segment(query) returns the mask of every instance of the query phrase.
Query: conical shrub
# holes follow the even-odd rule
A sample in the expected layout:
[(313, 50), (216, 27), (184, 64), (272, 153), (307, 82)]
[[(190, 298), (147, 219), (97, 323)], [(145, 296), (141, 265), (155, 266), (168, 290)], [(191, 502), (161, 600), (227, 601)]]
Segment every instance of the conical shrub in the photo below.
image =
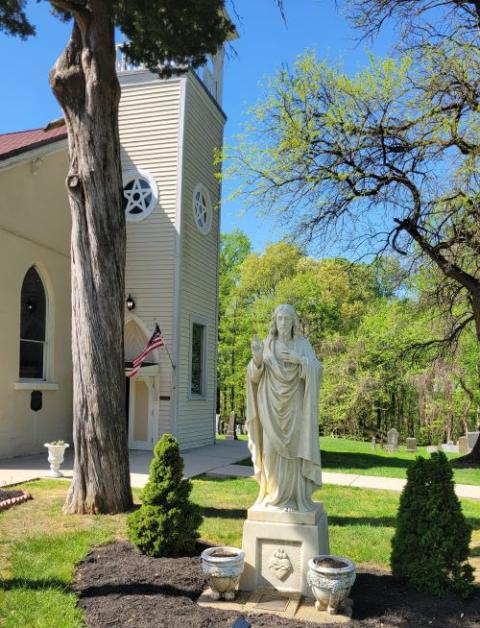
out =
[(154, 456), (151, 463), (149, 479), (141, 495), (142, 506), (128, 517), (128, 537), (145, 554), (152, 556), (178, 556), (191, 553), (195, 548), (196, 540), (199, 536), (198, 529), (203, 520), (198, 507), (189, 500), (192, 485), (189, 480), (183, 478), (183, 460), (180, 454), (177, 441), (172, 434), (164, 434), (154, 447)]
[(455, 493), (451, 466), (443, 452), (432, 453), (431, 459), (417, 458), (407, 473), (407, 482), (400, 499), (396, 532), (392, 540), (391, 568), (394, 576), (407, 580), (419, 591), (441, 596), (450, 590), (466, 596), (472, 591), (473, 569), (467, 562), (471, 533), (471, 529), (462, 513), (460, 503)]

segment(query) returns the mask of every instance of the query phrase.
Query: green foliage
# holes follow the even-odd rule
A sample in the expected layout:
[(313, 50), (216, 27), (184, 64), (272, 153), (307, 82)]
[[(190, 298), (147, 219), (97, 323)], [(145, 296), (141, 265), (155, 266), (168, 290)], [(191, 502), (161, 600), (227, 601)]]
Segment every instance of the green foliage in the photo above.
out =
[(464, 335), (455, 354), (438, 356), (434, 346), (411, 352), (409, 348), (434, 335), (440, 337), (445, 333), (445, 322), (430, 295), (431, 286), (439, 275), (429, 267), (406, 281), (404, 272), (397, 260), (385, 257), (370, 264), (353, 263), (341, 258), (315, 260), (304, 255), (296, 246), (283, 242), (268, 246), (263, 254), (249, 254), (249, 243), (239, 231), (223, 236), (220, 260), (219, 380), (221, 412), (226, 415), (233, 409), (242, 416), (245, 411), (245, 371), (251, 356), (250, 343), (254, 333), (263, 338), (268, 331), (271, 314), (275, 306), (283, 302), (291, 303), (299, 313), (303, 329), (325, 366), (320, 398), (320, 422), (322, 433), (367, 438), (374, 433), (385, 437), (388, 429), (395, 426), (403, 437), (416, 436), (420, 444), (436, 444), (457, 438), (478, 423), (480, 403), (477, 383), (480, 375), (480, 349), (471, 330)]
[(445, 330), (445, 338), (456, 339), (470, 324), (480, 340), (480, 306), (477, 296), (480, 289), (480, 270), (477, 263), (480, 214), (478, 210), (479, 185), (478, 178), (480, 47), (457, 38), (422, 47), (422, 54), (382, 59), (371, 56), (370, 65), (353, 75), (316, 58), (309, 50), (290, 68), (283, 66), (268, 83), (261, 101), (250, 111), (244, 134), (233, 149), (227, 151), (230, 163), (227, 173), (233, 174), (240, 183), (237, 193), (247, 205), (277, 214), (301, 242), (319, 242), (329, 247), (332, 241), (341, 240), (348, 249), (366, 253), (391, 251), (416, 261), (420, 255), (434, 264), (449, 287), (438, 300), (451, 326)]
[(472, 592), (473, 572), (472, 568), (467, 562), (471, 532), (471, 528), (467, 523), (462, 513), (459, 501), (455, 494), (450, 463), (442, 452), (436, 452), (429, 460), (419, 457), (407, 472), (407, 483), (401, 496), (398, 517), (398, 524), (392, 543), (391, 567), (394, 576), (408, 580), (417, 590), (441, 596), (450, 590), (466, 596)]
[(29, 36), (35, 34), (35, 29), (28, 21), (25, 11), (26, 0), (0, 0), (0, 31), (2, 31), (12, 35), (17, 35), (24, 39)]
[(161, 68), (160, 75), (167, 76), (176, 73), (180, 67), (197, 67), (205, 63), (207, 54), (214, 54), (229, 34), (233, 32), (233, 26), (222, 11), (224, 4), (224, 0), (152, 0), (148, 2), (127, 0), (118, 0), (114, 3), (116, 8), (116, 23), (130, 41), (122, 47), (130, 60), (138, 64), (143, 63), (154, 72)]
[[(183, 71), (189, 67), (195, 68), (205, 63), (207, 55), (216, 53), (219, 47), (235, 29), (224, 13), (224, 0), (151, 0), (147, 2), (140, 0), (116, 0), (108, 3), (115, 24), (129, 40), (121, 47), (134, 64), (142, 64), (164, 77)], [(0, 31), (25, 38), (35, 34), (35, 28), (30, 22), (25, 12), (26, 0), (0, 0)], [(64, 0), (60, 3), (50, 0), (54, 13), (62, 20), (87, 12), (89, 19), (95, 19), (95, 9), (90, 9), (87, 2), (80, 0)], [(111, 42), (105, 42), (107, 47)]]
[(183, 462), (176, 439), (170, 434), (164, 434), (155, 446), (153, 459), (150, 468), (149, 480), (142, 493), (142, 506), (128, 517), (128, 534), (130, 539), (144, 553), (150, 556), (172, 556), (188, 554), (194, 550), (202, 518), (197, 506), (188, 500), (192, 486), (189, 480), (183, 478)]

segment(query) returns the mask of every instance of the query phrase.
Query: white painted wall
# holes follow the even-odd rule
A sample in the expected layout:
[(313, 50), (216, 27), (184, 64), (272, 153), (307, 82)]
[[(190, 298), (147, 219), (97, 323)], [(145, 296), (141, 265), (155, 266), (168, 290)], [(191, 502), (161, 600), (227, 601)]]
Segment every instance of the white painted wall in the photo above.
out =
[[(140, 222), (127, 222), (126, 296), (131, 293), (136, 303), (134, 314), (141, 319), (151, 334), (157, 321), (161, 329), (169, 350), (174, 346), (174, 306), (175, 272), (177, 183), (179, 144), (181, 78), (162, 81), (146, 71), (121, 78), (122, 92), (120, 107), (120, 136), (122, 151), (122, 166), (124, 170), (137, 169), (146, 171), (153, 176), (158, 187), (158, 205), (150, 215)], [(160, 368), (158, 397), (171, 398), (159, 400), (158, 434), (172, 430), (172, 405), (174, 374), (166, 352), (163, 348), (158, 352)]]
[[(0, 458), (42, 452), (45, 441), (57, 439), (71, 441), (72, 408), (72, 375), (70, 339), (71, 331), (69, 235), (70, 231), (70, 214), (64, 188), (64, 181), (67, 169), (66, 154), (64, 150), (44, 157), (32, 167), (32, 161), (7, 169), (0, 169), (0, 292), (2, 296), (0, 300)], [(49, 358), (47, 383), (57, 383), (59, 388), (52, 390), (45, 389), (45, 382), (25, 383), (19, 388), (20, 296), (22, 283), (28, 269), (33, 265), (37, 267), (46, 287), (49, 306)], [(43, 408), (36, 412), (30, 410), (31, 390), (42, 390)]]
[[(217, 325), (217, 284), (219, 237), (219, 218), (218, 205), (220, 197), (220, 186), (215, 176), (215, 168), (213, 163), (214, 149), (221, 147), (225, 118), (195, 75), (188, 75), (186, 82), (181, 219), (181, 248), (179, 321), (180, 337), (178, 362), (177, 417), (177, 435), (183, 449), (212, 443), (215, 437), (214, 425), (216, 396)], [(190, 396), (190, 365), (191, 321), (196, 318), (207, 325), (207, 369), (206, 376), (207, 388), (205, 398), (197, 399)], [(199, 182), (205, 185), (209, 192), (214, 206), (212, 229), (208, 235), (204, 235), (197, 229), (194, 219), (192, 204), (193, 190)]]

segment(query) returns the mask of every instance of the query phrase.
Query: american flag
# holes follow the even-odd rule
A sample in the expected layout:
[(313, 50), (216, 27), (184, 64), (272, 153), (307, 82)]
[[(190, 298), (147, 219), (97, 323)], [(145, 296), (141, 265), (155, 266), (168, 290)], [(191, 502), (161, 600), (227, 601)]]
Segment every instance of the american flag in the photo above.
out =
[(154, 332), (141, 353), (133, 359), (132, 363), (132, 367), (131, 372), (127, 373), (127, 377), (133, 377), (138, 371), (141, 367), (146, 358), (152, 351), (165, 345), (163, 336), (159, 327), (157, 323)]

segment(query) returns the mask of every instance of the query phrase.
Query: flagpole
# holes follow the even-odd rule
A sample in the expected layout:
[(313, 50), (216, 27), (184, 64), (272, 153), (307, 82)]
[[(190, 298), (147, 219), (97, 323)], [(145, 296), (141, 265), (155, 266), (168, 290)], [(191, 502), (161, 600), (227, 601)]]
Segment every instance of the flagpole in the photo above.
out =
[[(166, 344), (165, 337), (164, 339), (163, 334), (162, 332), (162, 336), (164, 340), (164, 345), (163, 345), (166, 351), (168, 356), (171, 363), (172, 368), (174, 371), (176, 367), (175, 366), (172, 360), (170, 353)], [(159, 327), (157, 319), (155, 318), (155, 324), (158, 328)]]
[(170, 353), (166, 344), (165, 342), (164, 346), (165, 348), (171, 363), (172, 369), (175, 369), (176, 368), (172, 360)]

